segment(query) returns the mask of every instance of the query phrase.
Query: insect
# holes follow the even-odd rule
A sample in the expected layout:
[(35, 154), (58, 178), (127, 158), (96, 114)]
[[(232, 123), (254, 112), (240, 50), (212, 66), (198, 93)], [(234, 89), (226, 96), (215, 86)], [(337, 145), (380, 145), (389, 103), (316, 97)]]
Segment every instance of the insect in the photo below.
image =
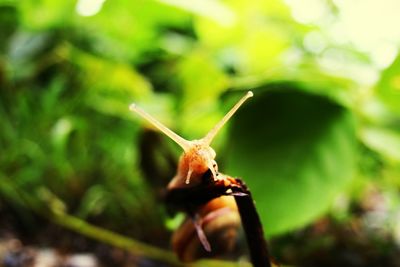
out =
[[(232, 178), (219, 172), (215, 159), (216, 153), (210, 146), (214, 138), (220, 130), (245, 101), (253, 96), (252, 92), (248, 91), (214, 127), (201, 139), (189, 141), (183, 138), (165, 126), (135, 104), (130, 104), (130, 110), (138, 114), (178, 144), (184, 151), (179, 160), (177, 172), (167, 187), (168, 192), (173, 192), (174, 202), (185, 209), (190, 218), (183, 223), (173, 236), (172, 241), (174, 250), (183, 261), (191, 261), (196, 259), (202, 254), (198, 244), (202, 244), (202, 251), (212, 251), (208, 238), (214, 239), (214, 234), (225, 237), (219, 240), (222, 246), (221, 252), (229, 249), (240, 225), (240, 217), (243, 223), (243, 209), (251, 209), (250, 223), (255, 220), (257, 233), (246, 234), (250, 248), (252, 244), (250, 239), (259, 234), (261, 239), (252, 243), (264, 245), (263, 233), (259, 218), (249, 192), (241, 180)], [(246, 196), (245, 202), (236, 200), (237, 196)], [(262, 263), (258, 266), (271, 266), (267, 264)], [(209, 184), (213, 190), (206, 190)], [(251, 227), (243, 227), (252, 231)], [(234, 193), (232, 189), (239, 189)], [(242, 205), (242, 212), (238, 211)], [(265, 255), (267, 251), (265, 244)], [(260, 261), (265, 262), (269, 259)]]

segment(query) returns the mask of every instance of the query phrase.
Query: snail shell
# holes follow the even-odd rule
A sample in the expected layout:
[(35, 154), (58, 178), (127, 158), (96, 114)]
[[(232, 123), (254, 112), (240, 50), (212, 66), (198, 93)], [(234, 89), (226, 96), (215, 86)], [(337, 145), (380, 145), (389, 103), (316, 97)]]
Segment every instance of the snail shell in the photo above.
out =
[(238, 239), (241, 226), (240, 218), (234, 198), (230, 196), (223, 196), (210, 201), (198, 209), (198, 213), (201, 226), (211, 246), (211, 251), (207, 252), (201, 243), (198, 236), (192, 219), (187, 218), (174, 233), (172, 239), (172, 245), (173, 249), (181, 260), (186, 262), (190, 262), (200, 258), (208, 257), (216, 257), (220, 258), (234, 251), (237, 247)]

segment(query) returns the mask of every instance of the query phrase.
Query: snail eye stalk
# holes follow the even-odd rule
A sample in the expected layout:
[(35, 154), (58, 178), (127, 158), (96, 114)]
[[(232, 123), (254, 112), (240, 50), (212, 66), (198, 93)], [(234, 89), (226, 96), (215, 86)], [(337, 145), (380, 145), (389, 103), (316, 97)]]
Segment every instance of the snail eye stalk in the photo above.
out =
[(169, 137), (179, 145), (183, 148), (184, 151), (186, 151), (190, 148), (191, 144), (191, 142), (183, 138), (171, 130), (156, 119), (139, 107), (134, 103), (132, 103), (129, 107), (130, 110), (135, 112), (158, 129), (159, 130)]
[(246, 100), (254, 96), (252, 91), (248, 91), (245, 96), (242, 97), (228, 113), (224, 116), (222, 120), (217, 123), (202, 140), (204, 144), (209, 146), (213, 140), (214, 138), (220, 130), (226, 123), (242, 105)]

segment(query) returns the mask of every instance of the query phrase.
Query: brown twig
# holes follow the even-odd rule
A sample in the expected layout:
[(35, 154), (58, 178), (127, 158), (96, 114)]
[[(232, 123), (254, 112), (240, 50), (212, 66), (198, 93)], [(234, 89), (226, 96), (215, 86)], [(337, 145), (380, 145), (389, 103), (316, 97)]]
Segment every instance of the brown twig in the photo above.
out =
[(240, 196), (234, 195), (235, 199), (241, 218), (243, 227), (245, 232), (250, 254), (251, 260), (254, 267), (271, 267), (270, 256), (267, 244), (265, 239), (261, 221), (260, 219), (250, 192), (245, 184), (238, 180), (241, 184), (243, 191), (247, 194), (244, 196)]

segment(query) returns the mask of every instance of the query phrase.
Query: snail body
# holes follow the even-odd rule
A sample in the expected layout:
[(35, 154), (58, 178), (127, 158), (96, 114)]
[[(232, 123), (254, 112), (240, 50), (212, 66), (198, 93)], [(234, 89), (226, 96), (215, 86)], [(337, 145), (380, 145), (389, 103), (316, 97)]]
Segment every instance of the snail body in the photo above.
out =
[[(204, 256), (216, 256), (231, 251), (234, 247), (237, 237), (241, 219), (235, 201), (232, 196), (221, 196), (198, 205), (192, 205), (188, 209), (183, 203), (189, 216), (175, 232), (172, 238), (172, 245), (174, 250), (180, 259), (184, 261), (192, 261)], [(177, 173), (170, 182), (167, 187), (167, 191), (182, 190), (195, 187), (203, 182), (204, 176), (213, 181), (229, 182), (226, 176), (218, 172), (218, 166), (215, 160), (216, 154), (214, 150), (210, 147), (212, 140), (223, 126), (247, 99), (254, 95), (250, 90), (246, 95), (242, 97), (226, 115), (202, 139), (189, 141), (176, 134), (157, 120), (140, 108), (135, 104), (130, 105), (130, 109), (137, 113), (181, 146), (184, 151), (178, 162)]]

